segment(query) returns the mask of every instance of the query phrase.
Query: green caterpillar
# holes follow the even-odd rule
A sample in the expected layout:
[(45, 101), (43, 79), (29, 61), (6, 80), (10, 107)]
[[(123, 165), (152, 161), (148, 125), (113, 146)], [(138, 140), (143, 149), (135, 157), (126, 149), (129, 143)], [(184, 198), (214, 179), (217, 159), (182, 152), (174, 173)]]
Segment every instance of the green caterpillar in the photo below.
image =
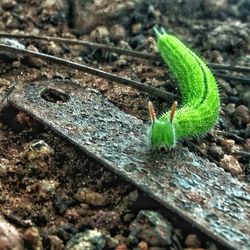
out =
[(152, 103), (149, 101), (149, 110), (152, 124), (150, 130), (150, 139), (152, 147), (160, 150), (164, 150), (175, 147), (177, 141), (184, 138), (188, 138), (204, 134), (210, 130), (216, 122), (218, 118), (220, 109), (220, 101), (218, 89), (216, 81), (210, 70), (202, 60), (192, 51), (188, 48), (178, 39), (175, 36), (167, 34), (163, 29), (161, 31), (154, 29), (157, 37), (157, 46), (165, 62), (178, 82), (182, 99), (182, 105), (180, 109), (177, 109), (177, 102), (174, 102), (170, 111), (163, 114), (157, 120)]

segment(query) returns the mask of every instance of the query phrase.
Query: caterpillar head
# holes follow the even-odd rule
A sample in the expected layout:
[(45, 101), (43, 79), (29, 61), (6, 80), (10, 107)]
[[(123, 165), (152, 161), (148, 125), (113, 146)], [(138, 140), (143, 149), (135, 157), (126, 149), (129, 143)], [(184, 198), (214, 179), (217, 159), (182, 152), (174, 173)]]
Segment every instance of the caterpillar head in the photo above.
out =
[(151, 126), (150, 135), (150, 139), (152, 147), (157, 149), (160, 151), (166, 151), (171, 148), (175, 147), (176, 142), (175, 135), (175, 130), (173, 122), (173, 120), (177, 105), (177, 101), (173, 103), (172, 108), (169, 114), (169, 118), (163, 119), (157, 119), (155, 113), (153, 105), (150, 101), (149, 103), (149, 111), (152, 124)]

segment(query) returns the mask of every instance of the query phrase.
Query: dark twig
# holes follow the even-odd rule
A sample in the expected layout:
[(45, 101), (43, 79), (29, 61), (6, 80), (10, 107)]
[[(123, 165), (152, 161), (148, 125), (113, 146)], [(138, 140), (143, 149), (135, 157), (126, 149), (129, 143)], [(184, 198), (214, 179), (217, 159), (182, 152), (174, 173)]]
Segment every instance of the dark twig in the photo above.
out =
[[(61, 43), (76, 45), (82, 46), (102, 49), (108, 51), (115, 52), (119, 54), (122, 54), (134, 57), (153, 60), (162, 60), (159, 55), (155, 54), (135, 51), (107, 45), (81, 40), (72, 39), (56, 37), (42, 36), (30, 35), (18, 34), (0, 33), (0, 37), (5, 37), (19, 39), (39, 40), (46, 41), (51, 41)], [(214, 69), (219, 70), (227, 70), (236, 72), (249, 73), (250, 73), (250, 67), (241, 66), (237, 65), (228, 65), (224, 64), (208, 63), (209, 66)]]
[(226, 80), (231, 80), (239, 82), (243, 84), (250, 84), (250, 78), (241, 77), (235, 76), (231, 76), (220, 73), (215, 73), (216, 76), (222, 78)]
[(212, 68), (216, 70), (225, 70), (237, 72), (248, 73), (250, 73), (250, 67), (243, 66), (237, 65), (233, 66), (235, 65), (218, 64), (214, 63), (209, 63), (208, 65)]
[(250, 159), (250, 153), (249, 152), (241, 151), (235, 151), (237, 152), (232, 152), (232, 154), (242, 157), (248, 159)]
[(16, 48), (6, 45), (0, 44), (0, 50), (7, 51), (15, 52), (15, 53), (23, 55), (28, 55), (43, 59), (47, 61), (52, 62), (83, 71), (92, 75), (94, 75), (105, 79), (111, 81), (128, 86), (133, 87), (141, 91), (146, 92), (152, 95), (156, 96), (160, 98), (165, 99), (173, 98), (175, 95), (171, 93), (158, 89), (148, 85), (142, 84), (142, 83), (125, 78), (109, 73), (103, 71), (98, 69), (81, 64), (77, 63), (57, 57), (37, 52), (29, 51), (31, 50), (21, 49)]
[(235, 133), (236, 132), (230, 131), (217, 131), (217, 134), (221, 135), (230, 139), (232, 139), (239, 143), (244, 143), (245, 141), (246, 140)]
[(92, 48), (101, 49), (108, 51), (126, 55), (139, 58), (155, 60), (160, 59), (158, 55), (130, 50), (125, 49), (113, 46), (91, 42), (88, 41), (71, 39), (56, 37), (41, 36), (29, 35), (16, 34), (0, 33), (0, 37), (5, 37), (19, 39), (40, 40), (47, 41), (51, 41), (61, 43), (83, 46)]

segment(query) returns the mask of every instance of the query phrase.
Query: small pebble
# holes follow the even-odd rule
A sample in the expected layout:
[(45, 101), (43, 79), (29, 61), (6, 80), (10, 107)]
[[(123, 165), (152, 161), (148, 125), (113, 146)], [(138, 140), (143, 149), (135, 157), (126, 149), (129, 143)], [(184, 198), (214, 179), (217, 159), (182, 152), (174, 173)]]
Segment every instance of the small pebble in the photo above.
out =
[(233, 95), (234, 94), (234, 90), (229, 83), (229, 82), (226, 81), (222, 79), (219, 79), (219, 82), (221, 87), (225, 93), (229, 95)]
[(46, 31), (46, 35), (49, 36), (53, 36), (59, 31), (56, 29), (57, 28), (50, 25), (49, 25), (45, 28), (47, 28)]
[(142, 241), (138, 244), (139, 250), (149, 250), (147, 242), (143, 241)]
[(105, 235), (104, 235), (100, 232), (98, 230), (94, 229), (95, 230), (86, 230), (85, 232), (76, 234), (66, 243), (65, 250), (84, 250), (82, 249), (91, 250), (101, 250), (105, 248), (106, 242)]
[(25, 112), (21, 111), (16, 114), (16, 118), (17, 122), (18, 122), (23, 125), (25, 125), (32, 126), (33, 122), (33, 119)]
[(123, 216), (123, 221), (126, 222), (130, 222), (134, 216), (134, 214), (130, 213), (128, 213)]
[(21, 61), (20, 60), (16, 60), (12, 62), (13, 69), (14, 68), (19, 68), (21, 64)]
[(54, 201), (53, 199), (53, 204), (56, 211), (59, 215), (63, 215), (67, 210), (69, 206), (72, 202), (73, 201), (65, 198), (63, 198), (59, 196), (55, 196)]
[(157, 9), (154, 9), (156, 8), (152, 5), (150, 5), (148, 9), (149, 14), (154, 16), (158, 21), (159, 19), (162, 15), (161, 11)]
[(222, 140), (221, 143), (220, 143), (223, 148), (223, 151), (227, 154), (231, 154), (229, 153), (233, 152), (233, 148), (235, 147), (235, 141), (231, 139), (224, 139), (226, 140)]
[(227, 0), (203, 0), (205, 1), (201, 1), (203, 2), (203, 6), (205, 9), (205, 10), (210, 12), (214, 14), (215, 14), (223, 10), (223, 8), (224, 10), (226, 5), (227, 7)]
[(53, 195), (55, 194), (56, 189), (59, 185), (59, 183), (57, 181), (53, 180), (43, 180), (39, 182), (38, 187), (38, 193), (39, 197), (40, 197), (47, 200)]
[(146, 43), (145, 36), (143, 34), (140, 34), (136, 35), (134, 37), (130, 38), (130, 41), (129, 41), (132, 48), (136, 50), (141, 50), (145, 48), (145, 41)]
[(49, 236), (51, 247), (50, 249), (53, 250), (62, 250), (64, 249), (64, 245), (63, 242), (58, 236), (54, 235), (51, 235)]
[(118, 24), (114, 25), (111, 29), (111, 34), (110, 32), (111, 38), (111, 39), (117, 42), (117, 41), (124, 40), (126, 37), (126, 33), (125, 29), (122, 25)]
[(108, 232), (105, 234), (106, 238), (106, 248), (109, 249), (115, 249), (115, 247), (119, 245), (120, 241), (113, 237), (112, 238)]
[(5, 10), (9, 10), (16, 6), (17, 3), (15, 2), (17, 1), (11, 0), (12, 1), (8, 0), (2, 0), (2, 2), (1, 7)]
[(200, 247), (201, 243), (201, 242), (197, 236), (198, 235), (193, 234), (189, 234), (186, 238), (185, 240), (185, 244), (187, 247), (198, 248)]
[(62, 51), (61, 47), (57, 44), (54, 42), (52, 41), (50, 42), (45, 45), (45, 49), (48, 54), (56, 56), (60, 55), (61, 51)]
[(91, 39), (96, 41), (100, 41), (104, 40), (110, 36), (110, 33), (107, 27), (105, 26), (98, 26), (97, 28), (90, 33), (90, 37)]
[(214, 159), (218, 161), (223, 157), (224, 153), (221, 147), (216, 145), (215, 143), (212, 143), (208, 149), (208, 151)]
[(120, 218), (119, 214), (113, 211), (103, 211), (101, 210), (97, 212), (92, 218), (94, 222), (93, 223), (93, 227), (100, 229), (104, 229), (108, 231), (115, 228), (120, 222)]
[(223, 158), (224, 159), (221, 159), (219, 166), (220, 164), (220, 168), (221, 167), (226, 171), (230, 172), (233, 176), (236, 176), (242, 173), (243, 172), (241, 167), (237, 159), (236, 159), (232, 156), (231, 155), (227, 155), (225, 154)]
[(136, 219), (130, 225), (129, 230), (130, 228), (130, 233), (128, 238), (131, 243), (137, 243), (141, 240), (146, 242), (151, 246), (155, 246), (166, 247), (166, 246), (171, 244), (172, 231), (172, 227), (171, 223), (167, 220), (158, 212), (146, 210), (141, 210), (138, 214)]
[[(41, 68), (43, 65), (43, 60), (34, 56), (33, 56), (28, 55), (24, 57), (24, 63), (31, 67), (37, 68)], [(26, 49), (31, 51), (38, 52), (38, 49), (33, 45), (29, 45)]]
[(3, 87), (10, 86), (11, 83), (9, 83), (11, 82), (3, 78), (0, 78), (0, 87)]
[(244, 86), (241, 84), (237, 84), (235, 87), (236, 90), (241, 93), (242, 92), (246, 91), (245, 90)]
[(104, 206), (106, 203), (106, 198), (100, 193), (95, 192), (91, 190), (88, 188), (79, 188), (75, 196), (75, 197), (79, 202), (83, 202), (89, 204), (93, 206)]
[(53, 14), (53, 12), (60, 10), (62, 10), (65, 5), (65, 3), (61, 0), (45, 0), (47, 1), (43, 1), (41, 7), (44, 9), (46, 9), (50, 10), (50, 13)]
[(250, 152), (250, 138), (247, 138), (245, 142), (245, 144), (246, 150)]
[(35, 140), (25, 146), (25, 150), (21, 153), (21, 157), (28, 157), (26, 158), (30, 161), (36, 160), (34, 159), (39, 159), (43, 160), (49, 158), (54, 155), (54, 150), (46, 143), (42, 140)]
[(54, 156), (54, 149), (51, 148), (47, 143), (42, 140), (37, 141), (37, 140), (33, 141), (28, 145), (28, 147), (27, 156), (29, 161), (31, 161), (35, 159), (44, 159), (52, 156), (53, 154)]
[(10, 163), (8, 159), (1, 158), (0, 161), (0, 176), (3, 176), (7, 174), (9, 166), (10, 166)]
[(138, 244), (139, 250), (148, 250), (149, 248), (147, 242), (143, 241), (142, 241)]
[(80, 217), (80, 215), (77, 209), (75, 208), (70, 208), (72, 209), (68, 209), (65, 214), (67, 218), (71, 221), (77, 221)]
[(212, 52), (211, 50), (210, 56), (210, 60), (215, 63), (223, 63), (223, 57), (221, 53), (219, 53), (221, 52), (217, 50), (213, 50)]
[(132, 204), (137, 200), (139, 195), (137, 190), (135, 190), (131, 192), (125, 197), (127, 199), (130, 204)]
[[(119, 204), (121, 210), (126, 211), (128, 207), (134, 204), (134, 203), (138, 198), (138, 192), (139, 191), (135, 190), (131, 192), (126, 196), (125, 196)], [(131, 218), (130, 215), (129, 217)]]
[(128, 42), (126, 41), (121, 40), (120, 42), (119, 40), (118, 46), (124, 49), (131, 50), (131, 48)]
[(5, 220), (1, 215), (0, 218), (0, 249), (7, 250), (22, 250), (24, 249), (23, 244), (23, 242), (18, 230), (12, 225)]
[(233, 103), (231, 103), (227, 104), (227, 106), (225, 107), (225, 111), (229, 114), (233, 114), (235, 111), (235, 106), (237, 106)]
[(128, 66), (128, 62), (127, 61), (126, 56), (120, 56), (116, 62), (115, 61), (115, 66), (119, 67), (120, 68), (127, 66)]
[(157, 50), (156, 42), (154, 38), (150, 36), (151, 37), (147, 37), (146, 40), (146, 42), (145, 46), (146, 50), (150, 53), (155, 53)]
[(114, 249), (117, 250), (128, 250), (127, 246), (124, 244), (120, 244)]
[(236, 107), (234, 114), (235, 118), (240, 126), (243, 126), (248, 124), (249, 122), (250, 124), (250, 115), (248, 107), (247, 107), (244, 105), (240, 105)]
[(52, 162), (54, 151), (49, 145), (42, 140), (36, 141), (38, 140), (35, 140), (30, 143), (29, 143), (24, 146), (24, 150), (20, 153), (20, 157), (23, 161), (27, 161), (31, 164), (37, 166), (30, 169), (38, 169), (43, 172), (47, 172), (51, 162)]
[(140, 32), (141, 31), (142, 25), (141, 23), (136, 23), (134, 24), (133, 24), (131, 28), (132, 34), (135, 34)]
[(201, 150), (206, 150), (207, 149), (207, 145), (203, 142), (204, 143), (200, 143), (199, 146)]
[(69, 32), (65, 32), (67, 33), (63, 33), (62, 36), (62, 37), (70, 39), (76, 39), (76, 36), (73, 34)]
[(247, 109), (250, 109), (250, 86), (246, 86), (242, 91), (238, 91), (240, 92), (240, 98), (244, 104), (247, 104), (245, 105), (249, 108)]
[(40, 235), (39, 230), (35, 227), (31, 227), (27, 229), (26, 230), (23, 235), (24, 238), (27, 243), (32, 249), (39, 249), (37, 250), (43, 249), (42, 244), (42, 239)]

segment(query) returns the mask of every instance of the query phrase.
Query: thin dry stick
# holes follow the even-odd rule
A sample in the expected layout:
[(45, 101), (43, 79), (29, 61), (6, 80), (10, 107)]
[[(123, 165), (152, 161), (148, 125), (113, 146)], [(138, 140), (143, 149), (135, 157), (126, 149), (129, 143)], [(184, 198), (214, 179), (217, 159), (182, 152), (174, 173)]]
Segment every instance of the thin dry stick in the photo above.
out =
[(237, 132), (233, 131), (217, 131), (217, 134), (220, 135), (224, 136), (230, 139), (232, 139), (239, 143), (244, 143), (245, 141), (246, 140), (235, 133)]
[(213, 63), (209, 63), (210, 67), (216, 70), (225, 70), (237, 72), (248, 73), (250, 73), (250, 67), (235, 65), (236, 66), (232, 65), (221, 64)]
[[(160, 56), (155, 54), (147, 53), (124, 49), (117, 47), (101, 44), (96, 43), (82, 40), (70, 39), (57, 37), (41, 36), (32, 35), (16, 34), (0, 33), (0, 37), (6, 37), (19, 39), (40, 40), (47, 41), (51, 41), (55, 42), (82, 46), (102, 49), (108, 51), (115, 52), (119, 54), (122, 54), (134, 57), (153, 60), (162, 60)], [(209, 66), (214, 69), (219, 70), (226, 70), (233, 71), (237, 72), (250, 73), (250, 67), (241, 66), (237, 65), (228, 65), (224, 64), (208, 63)]]
[(94, 48), (101, 49), (112, 52), (115, 52), (119, 54), (122, 54), (134, 57), (153, 60), (160, 59), (158, 55), (155, 55), (148, 53), (141, 52), (130, 50), (125, 49), (113, 46), (106, 45), (104, 44), (100, 44), (92, 42), (81, 40), (70, 39), (57, 37), (39, 36), (32, 35), (12, 34), (4, 33), (0, 33), (0, 37), (6, 37), (19, 39), (40, 40), (47, 41), (51, 41), (55, 42), (82, 46)]
[(217, 77), (220, 77), (226, 80), (233, 80), (239, 82), (241, 82), (243, 84), (250, 84), (250, 78), (241, 77), (235, 76), (230, 76), (220, 73), (215, 73)]
[(47, 61), (52, 62), (83, 71), (92, 75), (93, 75), (104, 78), (104, 79), (135, 88), (141, 91), (143, 91), (155, 96), (163, 99), (167, 99), (175, 97), (175, 95), (171, 93), (158, 89), (148, 85), (142, 84), (142, 83), (125, 78), (109, 73), (103, 71), (98, 69), (81, 64), (77, 63), (57, 57), (37, 52), (29, 51), (31, 50), (21, 49), (16, 48), (6, 45), (0, 44), (0, 50), (13, 52), (19, 54), (24, 55), (28, 55), (43, 59)]
[(250, 159), (250, 153), (245, 151), (235, 151), (237, 152), (233, 152), (231, 153), (237, 156), (240, 156), (245, 158)]

